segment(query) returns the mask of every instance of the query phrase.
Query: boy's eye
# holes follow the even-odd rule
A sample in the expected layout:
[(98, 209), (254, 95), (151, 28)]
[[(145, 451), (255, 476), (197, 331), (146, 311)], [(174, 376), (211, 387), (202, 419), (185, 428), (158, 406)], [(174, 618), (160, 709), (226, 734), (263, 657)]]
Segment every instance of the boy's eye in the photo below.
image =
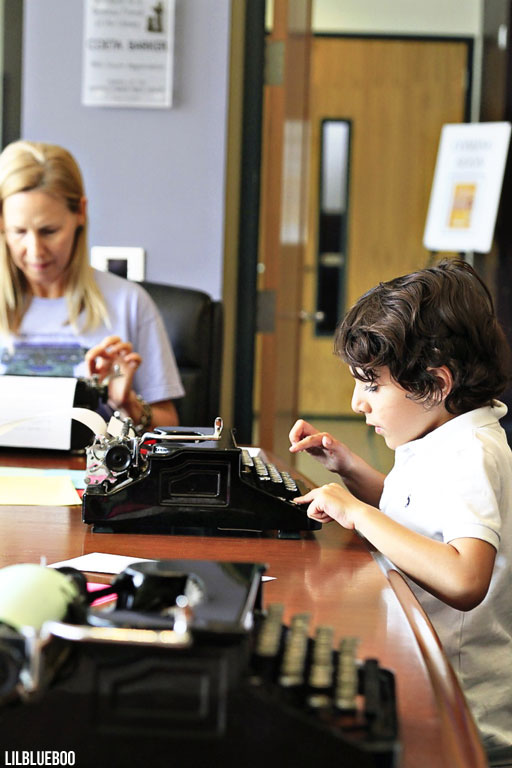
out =
[(370, 392), (376, 392), (378, 388), (378, 385), (376, 384), (367, 384), (365, 387), (365, 391)]

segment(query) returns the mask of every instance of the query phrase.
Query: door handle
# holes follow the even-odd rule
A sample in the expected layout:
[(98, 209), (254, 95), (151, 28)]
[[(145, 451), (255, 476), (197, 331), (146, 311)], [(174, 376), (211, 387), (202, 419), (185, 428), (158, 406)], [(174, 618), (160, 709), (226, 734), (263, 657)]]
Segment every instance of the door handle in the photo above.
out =
[(299, 311), (299, 317), (300, 321), (305, 322), (305, 321), (312, 322), (321, 322), (325, 320), (325, 312), (321, 311), (309, 312), (303, 309)]

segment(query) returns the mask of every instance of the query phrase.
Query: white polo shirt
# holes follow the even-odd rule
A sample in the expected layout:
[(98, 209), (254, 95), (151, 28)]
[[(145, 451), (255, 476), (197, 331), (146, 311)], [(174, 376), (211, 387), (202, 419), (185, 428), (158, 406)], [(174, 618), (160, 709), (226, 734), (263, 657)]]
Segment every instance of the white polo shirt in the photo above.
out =
[(394, 466), (385, 481), (380, 507), (385, 514), (412, 530), (436, 540), (447, 542), (463, 537), (478, 538), (488, 542), (498, 551), (489, 590), (483, 602), (471, 611), (463, 612), (450, 607), (408, 580), (414, 592), (434, 625), (463, 689), (489, 754), (507, 746), (512, 748), (512, 454), (499, 421), (508, 411), (505, 405), (497, 403), (495, 407), (483, 407), (454, 418), (424, 437), (401, 446), (396, 450)]

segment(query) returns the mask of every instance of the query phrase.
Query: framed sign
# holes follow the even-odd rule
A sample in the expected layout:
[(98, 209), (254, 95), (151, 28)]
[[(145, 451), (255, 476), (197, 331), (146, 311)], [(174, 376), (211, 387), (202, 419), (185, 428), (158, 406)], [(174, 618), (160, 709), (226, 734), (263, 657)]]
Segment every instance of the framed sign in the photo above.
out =
[(471, 252), (487, 253), (491, 250), (511, 132), (511, 124), (504, 122), (486, 123), (446, 124), (442, 129), (423, 242), (425, 248), (432, 251)]
[(169, 108), (172, 101), (175, 0), (84, 0), (84, 28), (82, 102), (87, 106), (154, 108)]

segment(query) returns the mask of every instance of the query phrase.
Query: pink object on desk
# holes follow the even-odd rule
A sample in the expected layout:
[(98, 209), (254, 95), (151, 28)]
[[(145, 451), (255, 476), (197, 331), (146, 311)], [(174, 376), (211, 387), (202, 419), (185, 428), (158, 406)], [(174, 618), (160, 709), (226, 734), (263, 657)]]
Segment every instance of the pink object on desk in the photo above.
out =
[[(110, 594), (99, 598), (93, 601), (91, 605), (92, 607), (105, 604), (106, 603), (111, 602), (117, 599), (117, 594)], [(109, 585), (93, 582), (87, 582), (87, 591), (92, 592), (97, 591), (103, 589)]]

